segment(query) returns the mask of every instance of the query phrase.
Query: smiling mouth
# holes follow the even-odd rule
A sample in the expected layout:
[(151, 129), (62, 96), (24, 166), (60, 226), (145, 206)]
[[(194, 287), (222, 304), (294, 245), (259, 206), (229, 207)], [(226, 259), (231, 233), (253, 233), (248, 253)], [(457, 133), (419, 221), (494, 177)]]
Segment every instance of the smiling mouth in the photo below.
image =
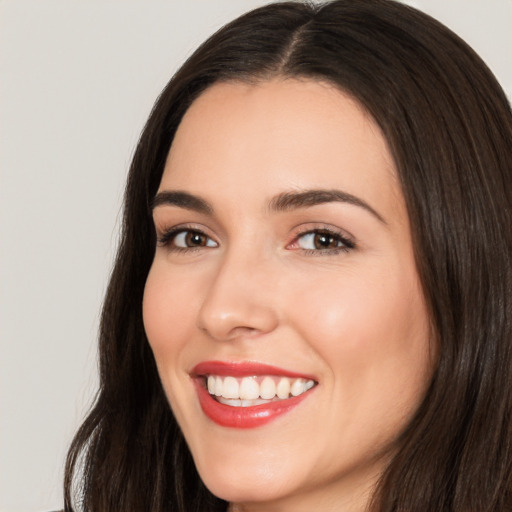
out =
[(261, 375), (240, 377), (220, 375), (204, 375), (204, 384), (211, 396), (217, 401), (225, 405), (233, 407), (249, 407), (266, 404), (273, 402), (286, 400), (293, 397), (298, 397), (313, 388), (316, 384), (315, 380), (302, 378), (291, 378), (284, 376)]
[(318, 386), (318, 382), (313, 375), (301, 374), (274, 366), (257, 362), (245, 361), (232, 362), (226, 361), (205, 361), (195, 366), (190, 374), (194, 383), (202, 412), (213, 422), (223, 427), (243, 429), (262, 427), (270, 422), (295, 410), (314, 390)]

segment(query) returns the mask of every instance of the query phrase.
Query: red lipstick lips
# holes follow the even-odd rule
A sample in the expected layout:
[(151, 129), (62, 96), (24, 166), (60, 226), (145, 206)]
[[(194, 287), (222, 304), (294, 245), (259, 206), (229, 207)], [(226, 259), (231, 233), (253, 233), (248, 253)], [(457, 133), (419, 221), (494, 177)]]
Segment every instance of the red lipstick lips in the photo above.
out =
[(226, 427), (243, 429), (248, 428), (253, 428), (264, 425), (276, 418), (290, 411), (306, 398), (309, 392), (305, 392), (297, 396), (256, 405), (236, 407), (219, 402), (209, 393), (205, 386), (206, 377), (212, 375), (224, 377), (229, 376), (234, 377), (265, 376), (275, 376), (316, 381), (313, 376), (288, 371), (274, 366), (252, 362), (235, 362), (207, 361), (199, 364), (193, 369), (192, 374), (198, 395), (200, 406), (207, 417), (219, 425)]

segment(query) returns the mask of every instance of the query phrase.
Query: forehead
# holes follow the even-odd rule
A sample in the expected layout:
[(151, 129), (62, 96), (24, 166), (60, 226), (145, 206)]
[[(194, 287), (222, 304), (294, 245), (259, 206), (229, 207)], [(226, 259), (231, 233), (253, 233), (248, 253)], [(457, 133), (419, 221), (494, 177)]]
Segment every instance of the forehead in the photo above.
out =
[(320, 82), (292, 79), (281, 79), (255, 84), (232, 82), (215, 84), (196, 99), (186, 113), (178, 129), (168, 156), (160, 189), (186, 189), (191, 192), (226, 200), (233, 194), (246, 196), (247, 205), (256, 197), (263, 199), (283, 190), (309, 188), (340, 188), (386, 209), (393, 209), (401, 195), (392, 158), (379, 128), (373, 119), (358, 102), (332, 85)]

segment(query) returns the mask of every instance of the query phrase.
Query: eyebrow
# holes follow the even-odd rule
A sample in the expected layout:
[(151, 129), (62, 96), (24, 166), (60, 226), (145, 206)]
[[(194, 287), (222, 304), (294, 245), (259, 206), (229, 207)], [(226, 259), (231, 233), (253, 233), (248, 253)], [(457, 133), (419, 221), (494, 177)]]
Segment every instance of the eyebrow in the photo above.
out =
[[(349, 204), (363, 208), (384, 224), (387, 224), (383, 217), (373, 208), (363, 200), (358, 197), (340, 190), (333, 189), (329, 190), (317, 189), (294, 192), (284, 192), (272, 198), (268, 205), (269, 210), (275, 212), (282, 212), (295, 210), (333, 202), (340, 202)], [(205, 200), (195, 195), (182, 191), (165, 191), (157, 193), (151, 204), (151, 210), (163, 205), (175, 206), (186, 209), (209, 215), (213, 214), (214, 210), (212, 206)]]
[(363, 208), (384, 224), (387, 224), (383, 217), (373, 208), (363, 200), (358, 197), (343, 191), (334, 189), (327, 190), (320, 189), (316, 190), (310, 190), (295, 192), (286, 192), (278, 195), (271, 200), (268, 207), (272, 211), (288, 211), (333, 202), (339, 202), (346, 203)]
[(190, 210), (197, 211), (197, 212), (211, 215), (213, 212), (213, 208), (208, 202), (201, 198), (190, 193), (179, 191), (165, 191), (157, 193), (151, 204), (151, 209), (153, 210), (159, 206), (166, 205), (175, 206)]

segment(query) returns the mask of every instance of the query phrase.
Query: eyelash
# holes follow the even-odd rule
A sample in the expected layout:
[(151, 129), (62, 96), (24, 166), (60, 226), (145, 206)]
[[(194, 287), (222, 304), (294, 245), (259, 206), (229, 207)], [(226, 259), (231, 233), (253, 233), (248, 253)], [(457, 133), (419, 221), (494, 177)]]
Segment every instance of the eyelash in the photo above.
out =
[(342, 244), (334, 248), (316, 249), (301, 249), (303, 254), (315, 256), (330, 255), (335, 255), (341, 252), (349, 252), (357, 247), (356, 246), (355, 242), (350, 238), (344, 235), (340, 232), (327, 227), (319, 227), (317, 228), (309, 229), (298, 233), (291, 244), (297, 244), (299, 239), (308, 235), (326, 235), (333, 238), (336, 242)]
[(193, 227), (181, 226), (179, 227), (173, 228), (166, 231), (157, 239), (158, 245), (162, 247), (168, 247), (170, 251), (175, 252), (188, 252), (197, 250), (202, 248), (206, 246), (187, 247), (170, 246), (171, 242), (173, 242), (178, 235), (182, 233), (191, 233), (199, 235), (204, 237), (210, 240), (213, 240), (208, 235), (201, 230)]
[[(298, 248), (303, 254), (315, 256), (326, 255), (335, 255), (341, 252), (348, 252), (356, 248), (356, 244), (352, 239), (335, 230), (325, 227), (310, 229), (297, 233), (292, 242), (287, 247), (291, 245), (297, 245), (300, 239), (308, 235), (326, 235), (333, 238), (336, 242), (342, 244), (336, 248), (315, 249), (304, 249)], [(183, 233), (197, 234), (210, 240), (214, 240), (201, 230), (193, 227), (181, 226), (165, 231), (157, 240), (158, 245), (162, 247), (168, 247), (169, 250), (176, 253), (183, 252), (187, 252), (199, 250), (204, 247), (208, 248), (208, 245), (200, 246), (183, 247), (175, 246), (170, 246), (177, 236)]]

